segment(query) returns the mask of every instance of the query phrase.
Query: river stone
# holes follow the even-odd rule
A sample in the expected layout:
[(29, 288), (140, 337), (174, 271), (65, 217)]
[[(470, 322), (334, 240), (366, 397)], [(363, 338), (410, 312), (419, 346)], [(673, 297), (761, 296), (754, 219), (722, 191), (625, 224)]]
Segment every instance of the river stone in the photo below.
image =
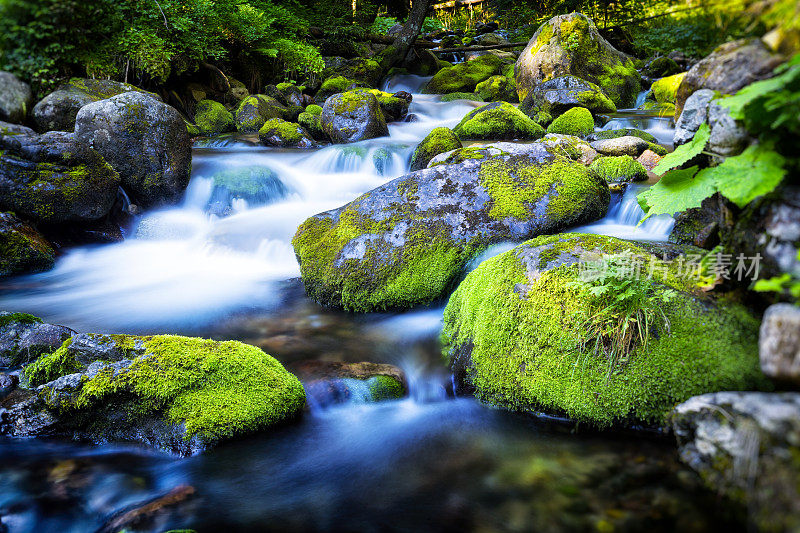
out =
[(75, 132), (78, 140), (87, 143), (100, 153), (120, 175), (121, 184), (133, 202), (144, 207), (150, 207), (178, 202), (188, 184), (191, 164), (191, 140), (180, 113), (170, 106), (138, 92), (128, 92), (120, 95), (84, 106), (77, 114)]
[(403, 370), (393, 365), (368, 362), (348, 363), (311, 360), (292, 365), (290, 369), (302, 382), (306, 391), (308, 404), (313, 408), (327, 407), (334, 404), (371, 402), (403, 398), (408, 392), (407, 380)]
[(410, 172), (426, 168), (431, 159), (440, 154), (461, 148), (462, 144), (456, 135), (449, 128), (443, 127), (438, 127), (431, 131), (417, 146), (413, 152), (409, 168)]
[(235, 113), (236, 129), (241, 133), (257, 133), (267, 120), (274, 118), (286, 119), (288, 110), (278, 100), (273, 97), (259, 94), (244, 98), (240, 103)]
[(283, 368), (279, 362), (258, 348), (235, 341), (223, 342), (167, 335), (144, 337), (123, 335), (80, 334), (67, 339), (59, 349), (26, 367), (25, 375), (35, 393), (25, 401), (6, 410), (0, 424), (0, 434), (12, 436), (34, 436), (44, 434), (94, 442), (140, 442), (180, 456), (192, 455), (222, 441), (264, 430), (285, 423), (301, 413), (305, 402), (305, 393), (299, 380)]
[(635, 128), (617, 128), (615, 129), (603, 130), (595, 132), (587, 136), (586, 140), (591, 142), (592, 141), (616, 138), (626, 136), (632, 136), (639, 137), (648, 142), (653, 144), (657, 143), (657, 139), (651, 134), (643, 130)]
[(49, 132), (42, 135), (28, 135), (0, 136), (0, 209), (11, 211), (34, 222), (55, 223), (99, 220), (108, 214), (116, 198), (120, 182), (119, 174), (94, 150), (76, 138), (74, 134), (63, 132)]
[(237, 129), (233, 115), (227, 110), (223, 104), (209, 99), (204, 99), (197, 103), (194, 119), (201, 135), (211, 136), (234, 131)]
[(16, 124), (0, 121), (0, 135), (6, 136), (7, 135), (34, 135), (37, 133), (35, 131), (28, 127)]
[(617, 109), (613, 102), (603, 93), (602, 89), (595, 84), (570, 75), (556, 77), (538, 84), (530, 91), (520, 106), (520, 110), (529, 116), (533, 116), (540, 111), (546, 112), (553, 116), (559, 115), (574, 107), (582, 107), (588, 109), (595, 114), (614, 113)]
[(542, 144), (497, 143), (486, 147), (463, 148), (436, 156), (425, 169), (402, 176), (366, 193), (347, 205), (309, 218), (299, 228), (293, 240), (306, 292), (320, 303), (359, 312), (411, 307), (429, 302), (444, 295), (472, 259), (489, 245), (510, 240), (519, 240), (596, 220), (606, 214), (610, 199), (607, 185), (581, 164), (553, 154)]
[(691, 141), (701, 125), (707, 121), (708, 117), (708, 107), (710, 103), (716, 96), (715, 91), (708, 89), (700, 89), (687, 98), (683, 107), (683, 111), (678, 118), (673, 136), (673, 142), (676, 147)]
[(710, 152), (726, 157), (740, 154), (747, 146), (751, 142), (751, 137), (745, 128), (734, 120), (730, 115), (730, 110), (726, 107), (721, 106), (716, 100), (710, 102), (708, 109), (708, 122), (710, 126), (710, 135), (707, 148)]
[(617, 107), (632, 107), (640, 88), (640, 77), (630, 57), (616, 49), (601, 36), (592, 20), (579, 12), (554, 17), (540, 26), (516, 62), (515, 74), (520, 101), (524, 101), (528, 94), (539, 84), (556, 77), (570, 74), (598, 85)]
[(774, 53), (758, 38), (752, 38), (733, 41), (720, 45), (708, 56), (694, 65), (683, 79), (677, 92), (675, 118), (679, 117), (687, 99), (699, 89), (707, 89), (718, 91), (724, 95), (733, 94), (745, 86), (757, 81), (771, 77), (775, 68), (786, 59), (781, 55)]
[(382, 111), (375, 96), (369, 92), (353, 91), (348, 92), (333, 95), (326, 100), (321, 117), (323, 128), (325, 132), (334, 143), (350, 143), (389, 135), (385, 119)]
[(516, 89), (516, 84), (513, 79), (502, 75), (495, 75), (478, 84), (475, 89), (475, 94), (483, 101), (487, 102), (502, 101), (511, 103), (515, 103), (519, 101)]
[(746, 504), (750, 511), (749, 518), (759, 531), (797, 531), (800, 527), (800, 469), (797, 458), (800, 454), (800, 393), (718, 392), (694, 397), (676, 407), (672, 417), (672, 426), (678, 442), (681, 460), (697, 472), (711, 490)]
[(472, 93), (480, 83), (499, 73), (503, 65), (503, 60), (492, 54), (486, 54), (471, 60), (460, 63), (450, 67), (441, 68), (426, 85), (423, 92), (427, 94)]
[(49, 270), (53, 266), (55, 258), (55, 252), (49, 242), (31, 226), (18, 219), (13, 213), (0, 213), (0, 264), (0, 278), (16, 274)]
[[(442, 345), (460, 391), (472, 391), (482, 401), (513, 411), (558, 414), (597, 427), (640, 425), (664, 426), (674, 405), (700, 393), (733, 388), (746, 389), (763, 385), (764, 379), (759, 370), (757, 350), (758, 321), (740, 305), (715, 302), (712, 298), (697, 296), (694, 281), (678, 275), (677, 265), (662, 262), (678, 253), (697, 253), (697, 249), (631, 242), (599, 235), (569, 233), (538, 237), (487, 260), (466, 276), (449, 300), (445, 310)], [(671, 289), (670, 300), (656, 303), (669, 321), (668, 325), (660, 319), (649, 321), (651, 334), (646, 344), (636, 343), (628, 356), (609, 373), (609, 355), (593, 350), (598, 334), (586, 325), (596, 314), (588, 287), (575, 284), (581, 272), (592, 273), (587, 263), (604, 255), (626, 253), (642, 259), (646, 269), (638, 281), (656, 294)]]
[(507, 102), (494, 102), (470, 111), (453, 129), (453, 133), (461, 140), (535, 140), (542, 137), (545, 132), (541, 126), (519, 110), (518, 108)]
[(33, 102), (33, 95), (29, 86), (20, 80), (13, 74), (5, 71), (0, 71), (0, 120), (15, 123), (21, 123), (25, 121), (28, 112)]
[(75, 333), (67, 327), (43, 323), (39, 318), (23, 313), (0, 312), (0, 368), (14, 368), (32, 362), (42, 355), (51, 353), (59, 347), (67, 339)]
[(649, 143), (639, 137), (633, 136), (624, 136), (620, 137), (595, 141), (589, 143), (599, 154), (610, 156), (615, 156), (628, 155), (633, 157), (637, 157), (650, 147)]
[(765, 312), (760, 331), (759, 350), (762, 370), (764, 374), (776, 380), (800, 384), (800, 308), (790, 304), (781, 303), (770, 306)]
[(109, 80), (80, 79), (76, 78), (62, 85), (35, 105), (32, 114), (36, 130), (42, 132), (55, 130), (60, 131), (73, 131), (78, 112), (83, 106), (127, 92), (135, 91), (159, 100), (158, 96), (152, 93), (146, 92), (132, 85)]
[(298, 124), (285, 121), (278, 118), (267, 120), (259, 131), (259, 138), (262, 144), (280, 147), (305, 148), (310, 148), (316, 146), (312, 137), (303, 127)]

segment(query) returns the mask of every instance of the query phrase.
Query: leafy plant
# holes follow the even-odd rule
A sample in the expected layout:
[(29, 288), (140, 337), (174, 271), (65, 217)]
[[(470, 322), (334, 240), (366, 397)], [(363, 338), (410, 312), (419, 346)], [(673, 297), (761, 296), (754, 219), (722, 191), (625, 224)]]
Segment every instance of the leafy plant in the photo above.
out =
[[(784, 273), (781, 275), (767, 279), (757, 280), (752, 289), (758, 292), (774, 292), (780, 295), (789, 297), (794, 300), (795, 305), (800, 305), (800, 277), (792, 273)], [(797, 260), (800, 261), (800, 251), (798, 251)]]

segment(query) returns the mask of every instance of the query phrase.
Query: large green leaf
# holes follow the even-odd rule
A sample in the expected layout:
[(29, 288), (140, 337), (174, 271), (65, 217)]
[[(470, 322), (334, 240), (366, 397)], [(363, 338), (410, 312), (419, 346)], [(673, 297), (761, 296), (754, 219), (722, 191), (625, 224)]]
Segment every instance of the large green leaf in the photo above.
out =
[(671, 153), (665, 156), (653, 170), (654, 173), (660, 175), (689, 161), (701, 153), (707, 144), (710, 137), (710, 127), (707, 123), (703, 123), (695, 134), (692, 141), (678, 147)]
[(672, 170), (668, 172), (654, 185), (639, 195), (640, 204), (647, 203), (647, 217), (660, 214), (672, 214), (694, 207), (700, 207), (703, 200), (716, 192), (715, 182), (706, 176), (702, 176), (702, 172), (698, 173), (698, 166), (694, 166), (683, 170)]
[(702, 170), (695, 179), (705, 181), (713, 182), (720, 193), (738, 206), (743, 207), (756, 198), (772, 191), (782, 180), (787, 172), (784, 168), (785, 159), (775, 151), (771, 143), (764, 143), (750, 146), (740, 155), (729, 157), (719, 166)]

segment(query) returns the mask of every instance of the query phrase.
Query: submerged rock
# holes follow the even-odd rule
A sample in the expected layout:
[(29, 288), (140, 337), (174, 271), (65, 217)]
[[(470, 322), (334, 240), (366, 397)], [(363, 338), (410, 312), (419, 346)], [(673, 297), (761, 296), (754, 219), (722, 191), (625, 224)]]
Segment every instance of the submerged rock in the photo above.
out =
[(783, 303), (779, 303), (769, 307), (764, 315), (760, 331), (759, 348), (761, 368), (765, 375), (780, 381), (800, 384), (800, 308), (794, 305)]
[[(603, 428), (615, 424), (663, 424), (675, 403), (705, 392), (729, 389), (747, 389), (763, 384), (757, 357), (757, 322), (742, 306), (713, 301), (691, 294), (692, 281), (679, 277), (676, 264), (663, 264), (651, 246), (595, 235), (565, 234), (539, 237), (485, 261), (465, 278), (451, 297), (444, 313), (443, 348), (462, 390), (471, 390), (484, 402), (515, 411), (556, 413)], [(597, 329), (598, 303), (588, 285), (575, 283), (589, 267), (579, 261), (597, 261), (602, 254), (632, 253), (655, 266), (652, 279), (647, 279), (648, 269), (630, 290), (644, 291), (652, 313), (648, 325), (646, 344), (635, 338), (626, 352), (610, 352), (616, 337)], [(633, 280), (635, 269), (627, 275)]]
[(410, 172), (426, 168), (431, 159), (440, 154), (454, 150), (463, 147), (457, 136), (449, 128), (443, 127), (438, 127), (431, 131), (417, 146), (413, 152), (409, 168)]
[(10, 72), (0, 71), (0, 120), (15, 123), (24, 123), (33, 101), (33, 95), (29, 86), (20, 80)]
[(49, 242), (31, 226), (18, 219), (13, 213), (0, 213), (0, 278), (16, 274), (49, 270), (53, 266), (55, 259), (55, 252)]
[(554, 17), (540, 26), (516, 62), (515, 73), (519, 96), (522, 102), (538, 84), (559, 76), (573, 75), (598, 85), (617, 107), (632, 107), (640, 87), (640, 77), (631, 59), (625, 54), (616, 49), (600, 35), (594, 23), (582, 13), (573, 13)]
[(730, 498), (747, 504), (750, 520), (759, 531), (797, 531), (800, 526), (800, 467), (797, 462), (800, 451), (800, 393), (721, 392), (694, 397), (676, 407), (672, 417), (672, 426), (678, 442), (681, 460), (698, 472), (709, 488)]
[(235, 202), (240, 201), (246, 202), (249, 207), (267, 205), (283, 198), (289, 193), (289, 188), (283, 183), (275, 172), (263, 166), (245, 166), (222, 171), (213, 175), (212, 180), (212, 191), (208, 207), (218, 214), (226, 214), (232, 209)]
[(220, 342), (202, 339), (165, 335), (142, 337), (121, 335), (79, 334), (70, 338), (54, 353), (42, 357), (26, 368), (25, 374), (30, 386), (36, 387), (29, 397), (6, 411), (0, 430), (10, 436), (62, 435), (97, 442), (140, 442), (182, 456), (190, 455), (224, 440), (266, 429), (290, 420), (303, 410), (305, 395), (300, 381), (284, 369), (279, 362), (256, 347), (233, 341)]
[(614, 113), (617, 109), (614, 104), (596, 84), (581, 79), (571, 75), (556, 77), (547, 81), (537, 84), (527, 95), (520, 106), (520, 110), (531, 116), (540, 111), (546, 112), (554, 116), (559, 115), (574, 107), (583, 107), (594, 113)]
[(42, 355), (51, 353), (61, 346), (63, 342), (76, 332), (66, 327), (43, 323), (41, 319), (25, 313), (18, 313), (0, 312), (0, 368), (13, 368), (33, 362)]
[(487, 54), (468, 61), (444, 68), (437, 72), (424, 88), (423, 92), (427, 94), (468, 93), (474, 92), (478, 84), (488, 79), (499, 72), (503, 65), (503, 61), (494, 55)]
[(370, 93), (355, 90), (334, 95), (326, 100), (321, 117), (321, 121), (325, 132), (334, 143), (348, 143), (385, 136), (389, 134), (383, 113), (375, 96)]
[(11, 211), (34, 222), (55, 223), (98, 220), (108, 214), (114, 203), (120, 182), (120, 176), (103, 158), (99, 153), (70, 133), (62, 132), (49, 132), (42, 135), (28, 135), (0, 136), (0, 209)]
[(545, 134), (544, 129), (514, 106), (506, 102), (494, 102), (470, 111), (453, 129), (453, 133), (461, 140), (535, 140), (540, 138)]
[(129, 92), (84, 106), (79, 112), (76, 119), (75, 134), (78, 140), (96, 149), (120, 175), (121, 184), (133, 201), (140, 206), (150, 207), (178, 202), (189, 182), (191, 162), (191, 140), (180, 113), (170, 106), (138, 92)]
[(491, 244), (527, 238), (599, 219), (606, 213), (610, 199), (606, 184), (589, 173), (584, 165), (555, 155), (540, 143), (524, 145), (500, 143), (486, 147), (461, 149), (436, 156), (426, 169), (408, 174), (366, 193), (347, 205), (309, 218), (299, 227), (293, 242), (307, 293), (318, 302), (355, 311), (414, 307), (442, 296), (463, 271), (469, 261)]
[(304, 384), (309, 405), (313, 408), (326, 407), (334, 404), (349, 403), (362, 403), (403, 398), (409, 392), (406, 377), (401, 369), (393, 365), (367, 362), (351, 363), (321, 361), (313, 360), (294, 365), (290, 368)]

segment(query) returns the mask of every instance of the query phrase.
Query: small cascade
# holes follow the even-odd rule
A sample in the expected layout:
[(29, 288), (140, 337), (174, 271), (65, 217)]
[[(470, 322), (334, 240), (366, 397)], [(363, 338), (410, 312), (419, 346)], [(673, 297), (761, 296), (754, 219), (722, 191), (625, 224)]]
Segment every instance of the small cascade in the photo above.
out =
[(638, 94), (635, 103), (634, 107), (638, 109), (639, 108), (644, 104), (647, 98), (651, 91), (649, 88), (648, 90), (642, 91)]

